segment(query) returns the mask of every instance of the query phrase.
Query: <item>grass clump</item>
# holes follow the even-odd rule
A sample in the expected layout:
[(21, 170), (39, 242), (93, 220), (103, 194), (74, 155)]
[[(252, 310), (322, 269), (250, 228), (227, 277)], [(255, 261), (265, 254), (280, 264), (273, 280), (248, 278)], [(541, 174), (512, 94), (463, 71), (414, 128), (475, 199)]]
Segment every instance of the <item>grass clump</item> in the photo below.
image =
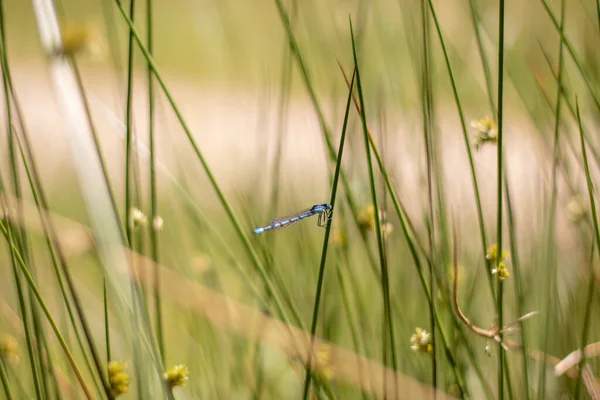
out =
[[(227, 0), (197, 9), (180, 1), (113, 2), (82, 5), (78, 12), (105, 17), (106, 36), (95, 22), (77, 22), (75, 5), (68, 1), (56, 8), (50, 1), (39, 0), (32, 11), (0, 2), (0, 55), (4, 100), (4, 129), (0, 135), (0, 225), (2, 236), (0, 294), (0, 390), (5, 398), (295, 398), (523, 398), (594, 397), (598, 390), (597, 252), (600, 247), (595, 184), (600, 151), (594, 133), (599, 106), (596, 70), (599, 20), (592, 4), (561, 1), (512, 4), (488, 2), (330, 2), (321, 4), (279, 0), (253, 8)], [(17, 57), (14, 21), (34, 20), (44, 64)], [(317, 223), (306, 215), (292, 228), (253, 233), (259, 222), (307, 208), (314, 204), (330, 204)], [(69, 152), (61, 155), (43, 140), (48, 135), (58, 142), (62, 131)], [(27, 87), (47, 75), (52, 85)], [(196, 63), (204, 75), (198, 80), (189, 75)], [(104, 35), (108, 51), (95, 52)], [(107, 106), (109, 95), (123, 105)], [(537, 15), (535, 25), (522, 16)], [(181, 23), (164, 28), (179, 16)]]

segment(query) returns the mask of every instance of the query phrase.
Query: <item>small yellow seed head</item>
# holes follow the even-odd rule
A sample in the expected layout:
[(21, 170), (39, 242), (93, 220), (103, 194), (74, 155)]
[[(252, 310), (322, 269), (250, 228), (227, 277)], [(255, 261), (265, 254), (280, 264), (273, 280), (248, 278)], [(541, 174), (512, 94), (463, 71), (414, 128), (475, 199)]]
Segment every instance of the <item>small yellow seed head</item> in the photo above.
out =
[(86, 54), (96, 58), (102, 58), (106, 52), (106, 45), (98, 27), (91, 23), (76, 24), (68, 23), (63, 23), (61, 27), (61, 38), (62, 48), (57, 50), (57, 54), (67, 55)]
[(507, 268), (505, 263), (504, 262), (500, 262), (497, 267), (492, 270), (492, 274), (498, 275), (497, 276), (499, 280), (503, 280), (509, 277), (510, 273)]
[(180, 364), (172, 367), (164, 374), (164, 378), (168, 385), (172, 388), (179, 386), (183, 386), (189, 378), (189, 370), (187, 366), (182, 364)]
[(153, 221), (153, 228), (156, 232), (160, 232), (163, 230), (163, 226), (164, 222), (162, 217), (156, 215)]
[[(377, 227), (376, 214), (374, 206), (371, 204), (367, 204), (362, 210), (358, 218), (358, 223), (360, 228), (363, 233), (366, 233), (370, 231), (375, 231)], [(385, 237), (390, 234), (393, 230), (393, 225), (386, 221), (386, 214), (383, 210), (379, 210), (378, 215), (381, 225), (382, 233)]]
[(386, 222), (382, 224), (382, 232), (383, 238), (387, 238), (393, 231), (394, 230), (394, 226), (390, 223), (388, 222)]
[(499, 280), (504, 280), (510, 276), (510, 272), (509, 272), (505, 262), (508, 259), (509, 255), (508, 251), (503, 250), (502, 255), (500, 259), (498, 259), (498, 244), (493, 244), (488, 250), (486, 255), (486, 259), (496, 266), (490, 271), (497, 276)]
[[(498, 246), (497, 244), (493, 244), (488, 250), (486, 254), (486, 259), (492, 262), (496, 262), (498, 258)], [(502, 254), (501, 260), (499, 261), (505, 261), (509, 256), (509, 252), (503, 249)]]
[(331, 349), (328, 345), (323, 345), (318, 348), (316, 352), (315, 363), (314, 368), (317, 374), (324, 378), (328, 380), (332, 379), (334, 375), (334, 370), (332, 364), (332, 356)]
[(361, 230), (365, 231), (374, 230), (376, 225), (375, 218), (375, 209), (373, 205), (369, 204), (364, 207), (361, 212), (359, 216), (358, 221)]
[(14, 337), (10, 336), (5, 336), (0, 339), (0, 360), (1, 360), (15, 364), (19, 363), (20, 357), (19, 347), (17, 341)]
[(411, 350), (418, 352), (422, 352), (430, 354), (434, 353), (433, 352), (433, 346), (431, 342), (431, 334), (425, 330), (417, 327), (414, 334), (411, 336), (410, 340), (411, 346)]
[(126, 372), (127, 363), (123, 361), (111, 361), (108, 365), (108, 372), (110, 388), (112, 395), (116, 397), (124, 393), (127, 393), (129, 388), (130, 377), (128, 372)]
[(130, 222), (131, 225), (134, 229), (137, 228), (147, 225), (147, 218), (146, 216), (140, 209), (136, 208), (132, 208), (130, 216), (131, 221)]
[(497, 137), (497, 129), (496, 124), (494, 120), (488, 116), (482, 118), (471, 122), (471, 126), (477, 131), (474, 138), (474, 144), (476, 151), (485, 143), (496, 143), (498, 138)]
[(586, 217), (587, 213), (587, 209), (586, 208), (584, 199), (580, 195), (576, 195), (572, 197), (567, 206), (566, 209), (568, 217), (573, 223), (578, 223), (582, 221)]
[(335, 246), (341, 248), (346, 248), (347, 246), (347, 239), (345, 233), (341, 229), (337, 228), (337, 230), (336, 228), (332, 234), (331, 241), (331, 243)]

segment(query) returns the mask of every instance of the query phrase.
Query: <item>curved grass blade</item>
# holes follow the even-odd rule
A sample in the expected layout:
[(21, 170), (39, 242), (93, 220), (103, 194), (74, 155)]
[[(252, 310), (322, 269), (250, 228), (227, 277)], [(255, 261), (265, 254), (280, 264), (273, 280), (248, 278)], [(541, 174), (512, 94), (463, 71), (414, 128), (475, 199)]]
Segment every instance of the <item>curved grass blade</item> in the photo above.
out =
[[(389, 284), (389, 277), (383, 242), (383, 235), (381, 223), (378, 213), (379, 208), (371, 157), (371, 153), (368, 130), (367, 131), (365, 106), (358, 64), (355, 39), (351, 19), (350, 22), (350, 28), (356, 77), (358, 95), (362, 112), (360, 113), (364, 137), (367, 165), (369, 176), (371, 194), (375, 215), (376, 231), (381, 272), (381, 282), (383, 293), (384, 312), (383, 341), (383, 356), (384, 364), (387, 357), (386, 334), (390, 334), (389, 335), (392, 366), (395, 371), (397, 366), (394, 329), (391, 314), (391, 304)], [(351, 99), (351, 93), (350, 91), (349, 103)]]

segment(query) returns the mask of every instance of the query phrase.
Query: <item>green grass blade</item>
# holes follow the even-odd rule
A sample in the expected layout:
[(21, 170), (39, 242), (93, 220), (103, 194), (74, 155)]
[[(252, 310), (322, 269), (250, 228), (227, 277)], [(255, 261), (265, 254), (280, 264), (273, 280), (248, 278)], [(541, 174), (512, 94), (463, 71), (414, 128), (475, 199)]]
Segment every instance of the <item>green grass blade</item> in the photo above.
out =
[[(319, 310), (325, 270), (327, 252), (329, 244), (329, 239), (332, 223), (331, 217), (327, 223), (322, 250), (314, 305), (312, 317), (311, 330), (311, 337), (314, 338), (316, 334)], [(346, 136), (348, 118), (352, 96), (352, 90), (354, 79), (353, 75), (349, 91), (345, 112), (336, 165), (332, 186), (332, 191), (330, 201), (331, 206), (335, 211), (335, 205), (338, 185), (341, 169), (341, 164)], [(313, 338), (309, 348), (303, 395), (303, 399), (307, 399), (310, 387), (311, 377), (311, 362), (313, 350)]]
[[(375, 211), (376, 232), (381, 272), (381, 284), (383, 293), (384, 313), (384, 323), (383, 332), (384, 338), (388, 330), (390, 345), (392, 367), (397, 371), (397, 364), (394, 329), (392, 317), (389, 283), (389, 277), (383, 242), (383, 235), (379, 212), (378, 201), (373, 170), (372, 165), (369, 138), (366, 122), (366, 113), (361, 82), (357, 57), (355, 40), (351, 20), (350, 27), (354, 60), (356, 71), (357, 90), (361, 108), (362, 111), (360, 115), (364, 137), (367, 165), (369, 176), (372, 200)], [(384, 364), (387, 357), (386, 342), (384, 339), (383, 345), (383, 356)], [(351, 99), (351, 92), (350, 94), (348, 107)]]
[[(2, 44), (1, 49), (1, 60), (3, 84), (3, 90), (5, 101), (6, 117), (8, 137), (7, 149), (9, 149), (11, 170), (15, 196), (19, 198), (22, 196), (20, 184), (20, 179), (18, 163), (16, 158), (15, 134), (12, 122), (12, 103), (10, 97), (10, 84), (7, 73), (8, 67), (4, 21), (4, 3), (0, 0), (0, 39)], [(40, 382), (40, 373), (38, 370), (41, 364), (41, 355), (35, 351), (32, 340), (30, 321), (28, 317), (28, 306), (25, 298), (17, 265), (11, 251), (11, 260), (19, 304), (25, 335), (32, 378), (37, 399), (42, 399), (42, 386)], [(24, 256), (29, 260), (27, 234), (23, 229), (19, 238), (18, 232), (10, 222), (7, 227), (12, 233), (15, 240)], [(23, 222), (23, 217), (22, 207), (18, 207), (17, 210), (19, 220)], [(31, 312), (35, 313), (34, 308)]]
[(25, 263), (13, 241), (10, 232), (5, 225), (5, 224), (0, 221), (0, 229), (9, 244), (10, 249), (14, 254), (18, 264), (27, 282), (53, 330), (71, 367), (75, 373), (78, 380), (88, 400), (94, 398), (89, 389), (85, 383), (83, 376), (64, 338), (59, 329), (33, 279)]
[[(576, 122), (577, 119), (576, 111), (572, 101), (569, 97), (565, 89), (564, 85), (561, 85), (562, 90), (561, 91), (564, 102), (567, 106), (570, 114)], [(552, 76), (558, 85), (558, 72), (555, 72), (548, 53), (542, 46), (541, 48), (546, 62), (552, 72)], [(590, 146), (589, 150), (591, 150), (593, 158), (597, 165), (600, 165), (600, 154), (594, 146)], [(573, 154), (576, 154), (575, 146), (569, 135), (563, 135), (567, 140), (567, 142)], [(551, 101), (546, 93), (542, 89), (538, 81), (538, 85), (547, 104), (551, 107), (552, 105)], [(589, 133), (586, 132), (585, 126), (583, 126), (583, 133), (589, 142)], [(582, 170), (583, 168), (582, 160), (576, 157), (578, 161), (581, 165)], [(572, 185), (573, 191), (575, 187)], [(561, 168), (563, 165), (561, 162)]]
[[(515, 216), (513, 208), (513, 203), (511, 197), (507, 170), (505, 167), (504, 187), (507, 213), (507, 225), (509, 233), (509, 242), (511, 258), (515, 281), (515, 293), (517, 300), (517, 307), (518, 315), (525, 315), (525, 311), (523, 307), (524, 295), (521, 268), (518, 249), (518, 243), (516, 231)], [(527, 341), (526, 328), (524, 321), (520, 321), (520, 334), (522, 350), (521, 354), (523, 370), (523, 394), (525, 399), (530, 399), (529, 390), (529, 361)]]
[[(425, 153), (427, 188), (427, 212), (425, 217), (428, 236), (429, 254), (429, 288), (434, 288), (434, 269), (437, 269), (435, 213), (433, 203), (433, 180), (432, 176), (435, 162), (434, 157), (433, 131), (434, 127), (433, 121), (434, 117), (433, 103), (432, 80), (430, 69), (431, 60), (429, 18), (429, 11), (426, 1), (421, 1), (422, 52), (421, 79), (420, 78), (421, 94), (421, 106), (423, 133), (425, 148)], [(432, 385), (437, 388), (437, 373), (435, 307), (435, 297), (429, 303), (429, 308), (431, 343), (433, 347), (432, 362)]]
[[(498, 135), (497, 146), (497, 232), (498, 257), (496, 259), (496, 267), (497, 269), (502, 261), (503, 231), (503, 186), (502, 181), (504, 176), (503, 171), (503, 163), (504, 159), (503, 148), (504, 132), (503, 134), (504, 92), (504, 34), (505, 12), (505, 0), (500, 0), (499, 5), (498, 63), (497, 116)], [(500, 343), (497, 347), (498, 355), (498, 399), (504, 399), (504, 362), (505, 352)], [(504, 318), (503, 295), (504, 297), (503, 281), (498, 279), (496, 307), (497, 307), (498, 323), (498, 327), (503, 327)], [(510, 376), (507, 370), (507, 381)], [(502, 332), (499, 337), (502, 339)]]
[(560, 34), (561, 39), (574, 62), (584, 82), (588, 89), (596, 107), (596, 111), (600, 111), (600, 101), (588, 75), (585, 71), (580, 61), (580, 58), (575, 51), (573, 46), (569, 40), (561, 30), (561, 26), (558, 20), (546, 0), (540, 0), (544, 9), (550, 18), (552, 23), (555, 28)]
[(108, 304), (107, 289), (107, 281), (104, 277), (103, 290), (103, 298), (104, 320), (105, 335), (106, 357), (107, 363), (112, 360), (111, 349), (110, 333), (109, 314)]
[[(10, 255), (14, 278), (14, 282), (17, 292), (20, 313), (27, 346), (27, 353), (31, 370), (31, 374), (37, 399), (43, 399), (40, 381), (40, 372), (38, 369), (40, 368), (39, 360), (41, 360), (40, 356), (33, 345), (29, 316), (27, 309), (26, 301), (20, 276), (20, 272), (13, 252), (10, 252)], [(8, 230), (14, 232), (12, 224), (8, 223)], [(41, 372), (43, 373), (43, 368)]]
[[(479, 53), (482, 64), (484, 75), (487, 95), (490, 108), (493, 115), (497, 115), (498, 111), (495, 104), (493, 96), (493, 91), (491, 74), (488, 60), (485, 53), (479, 25), (479, 19), (476, 12), (476, 8), (473, 0), (470, 0), (470, 13), (477, 43)], [(509, 222), (511, 249), (516, 251), (516, 246), (513, 220), (512, 215), (512, 207), (507, 196), (507, 207), (510, 211)], [(522, 352), (523, 357), (524, 373), (525, 398), (529, 400), (529, 389), (527, 369), (527, 355), (525, 351)], [(515, 282), (518, 300), (519, 315), (523, 315), (522, 309), (522, 295), (519, 282)], [(510, 378), (507, 359), (505, 359), (504, 366), (506, 370), (508, 384), (510, 387)], [(504, 173), (504, 186), (506, 193), (508, 197), (508, 187), (506, 170)], [(518, 270), (518, 262), (514, 261), (514, 269)], [(517, 270), (514, 274), (519, 276), (516, 279), (520, 280), (520, 274)], [(525, 342), (523, 331), (521, 330), (523, 345)], [(509, 393), (512, 398), (512, 388)]]
[[(550, 335), (550, 328), (551, 316), (556, 315), (554, 306), (555, 302), (552, 294), (552, 290), (556, 290), (556, 281), (557, 277), (556, 264), (555, 249), (552, 244), (555, 239), (555, 224), (556, 206), (558, 193), (557, 183), (558, 165), (560, 158), (560, 141), (561, 107), (563, 95), (563, 76), (564, 62), (563, 51), (564, 47), (563, 42), (560, 38), (564, 36), (565, 12), (565, 0), (561, 0), (561, 16), (559, 33), (559, 60), (557, 78), (556, 100), (554, 112), (554, 129), (553, 142), (551, 194), (549, 217), (549, 225), (547, 231), (547, 243), (546, 262), (547, 270), (545, 274), (546, 280), (544, 287), (546, 291), (544, 309), (542, 314), (547, 316), (543, 321), (542, 333), (543, 337), (543, 341), (542, 350), (545, 358), (548, 350)], [(546, 374), (547, 368), (542, 368), (538, 384), (538, 396), (545, 396)]]
[[(278, 114), (277, 121), (277, 130), (278, 134), (274, 158), (272, 173), (272, 191), (268, 209), (275, 212), (278, 211), (281, 164), (287, 126), (291, 91), (293, 80), (292, 68), (293, 66), (293, 60), (291, 50), (285, 40), (282, 68), (281, 87), (279, 95)], [(297, 11), (297, 1), (294, 1), (292, 7), (293, 11)], [(296, 13), (294, 12), (293, 18)]]
[[(594, 188), (588, 162), (586, 148), (578, 103), (576, 100), (576, 110), (579, 130), (583, 161), (587, 185), (590, 204), (591, 216), (594, 228), (594, 236), (596, 249), (600, 249), (600, 230), (594, 195)], [(581, 335), (581, 345), (580, 349), (582, 355), (579, 365), (579, 371), (582, 371), (585, 361), (584, 349), (587, 343), (590, 329), (592, 301), (594, 296), (595, 282), (593, 268), (593, 264), (589, 263), (590, 271), (588, 290), (583, 329)], [(577, 381), (575, 393), (575, 399), (579, 398), (581, 383), (583, 372), (580, 372)]]
[[(471, 147), (469, 141), (462, 105), (459, 97), (456, 83), (443, 36), (435, 8), (433, 4), (432, 0), (428, 0), (431, 14), (435, 25), (437, 34), (442, 48), (443, 54), (451, 85), (454, 99), (456, 105), (460, 121), (463, 138), (468, 157), (475, 199), (482, 247), (482, 254), (485, 256), (488, 246), (485, 225), (482, 208), (478, 181)], [(490, 263), (486, 260), (485, 267), (491, 294), (495, 304), (496, 300), (494, 297), (495, 292), (492, 274), (491, 273)]]
[[(158, 233), (160, 229), (157, 225), (159, 220), (156, 167), (155, 99), (154, 78), (150, 65), (147, 66), (148, 92), (148, 129), (150, 157), (149, 169), (150, 183), (150, 203), (151, 211), (150, 215), (151, 219), (149, 224), (151, 257), (155, 264), (153, 280), (156, 334), (156, 338), (163, 365), (166, 363), (166, 345), (164, 335), (162, 308), (163, 308), (160, 294), (161, 286), (158, 264), (160, 259), (159, 254), (159, 242)], [(154, 39), (153, 16), (153, 0), (147, 0), (146, 4), (147, 46), (149, 54), (153, 56)]]
[(9, 384), (9, 380), (8, 375), (6, 371), (5, 364), (4, 360), (0, 360), (0, 380), (1, 380), (5, 395), (7, 400), (12, 400), (13, 398), (12, 391)]
[[(125, 166), (125, 219), (126, 243), (132, 247), (132, 227), (131, 219), (132, 211), (132, 180), (131, 175), (133, 166), (132, 163), (132, 144), (133, 140), (132, 123), (133, 86), (134, 36), (132, 29), (129, 30), (128, 45), (127, 74), (126, 103), (126, 113), (125, 117), (126, 133)], [(135, 0), (130, 0), (129, 17), (133, 24), (135, 14)]]
[[(94, 375), (92, 367), (83, 343), (83, 340), (77, 326), (74, 312), (70, 302), (67, 288), (73, 293), (74, 288), (70, 282), (70, 274), (66, 265), (66, 259), (58, 243), (56, 233), (51, 221), (48, 220), (44, 214), (44, 210), (48, 210), (46, 197), (42, 189), (39, 176), (36, 165), (33, 160), (31, 149), (27, 132), (24, 128), (23, 122), (19, 117), (22, 127), (23, 141), (25, 141), (24, 147), (17, 135), (17, 141), (33, 198), (41, 221), (44, 234), (45, 243), (49, 253), (54, 273), (58, 283), (60, 292), (78, 343), (79, 348), (84, 356), (84, 360), (90, 374)], [(102, 375), (103, 369), (97, 355), (95, 355), (95, 348), (89, 330), (86, 332), (87, 324), (83, 318), (83, 314), (77, 302), (75, 303), (77, 315), (79, 316), (94, 361), (96, 370), (102, 383), (102, 387), (106, 389), (106, 385)], [(18, 103), (14, 98), (17, 114), (20, 115)], [(94, 383), (98, 392), (100, 392), (100, 387), (94, 378)], [(59, 273), (62, 266), (64, 274)], [(41, 327), (35, 329), (41, 333)], [(67, 279), (66, 285), (63, 276)], [(34, 318), (38, 317), (36, 312)]]
[(482, 64), (484, 75), (487, 95), (489, 104), (493, 114), (496, 115), (496, 108), (493, 96), (493, 91), (492, 80), (489, 63), (484, 50), (483, 39), (481, 33), (479, 21), (476, 10), (475, 4), (475, 0), (470, 0), (469, 3), (470, 14), (477, 44), (478, 53), (479, 53)]

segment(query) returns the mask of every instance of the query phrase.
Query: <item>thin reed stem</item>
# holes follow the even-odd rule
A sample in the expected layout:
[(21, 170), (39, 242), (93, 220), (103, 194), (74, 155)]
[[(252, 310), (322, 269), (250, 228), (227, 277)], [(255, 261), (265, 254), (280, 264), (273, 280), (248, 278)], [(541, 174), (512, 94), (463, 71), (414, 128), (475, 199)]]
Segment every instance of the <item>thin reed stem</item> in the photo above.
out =
[[(451, 84), (452, 90), (460, 121), (464, 144), (467, 152), (476, 206), (482, 249), (482, 253), (485, 257), (488, 248), (485, 224), (482, 207), (478, 180), (475, 168), (474, 159), (468, 137), (464, 115), (461, 102), (459, 97), (456, 83), (443, 36), (437, 15), (432, 0), (428, 0), (431, 13), (442, 49), (446, 66)], [(495, 295), (495, 289), (489, 262), (486, 260), (485, 264), (490, 290), (494, 303), (496, 302)]]
[[(371, 158), (371, 152), (369, 140), (369, 135), (367, 127), (365, 106), (358, 64), (354, 34), (351, 21), (350, 22), (350, 29), (352, 40), (353, 51), (356, 74), (357, 90), (361, 108), (361, 113), (360, 113), (364, 137), (367, 165), (369, 176), (371, 194), (374, 210), (374, 215), (381, 274), (381, 283), (383, 294), (384, 322), (383, 326), (384, 338), (385, 340), (385, 331), (389, 334), (392, 368), (397, 371), (397, 364), (394, 327), (392, 319), (389, 276), (387, 264), (383, 244), (383, 233), (379, 211), (378, 200)], [(383, 359), (387, 359), (387, 353), (385, 344), (386, 340), (382, 342), (384, 351)]]
[[(432, 79), (430, 70), (431, 56), (430, 51), (429, 12), (426, 0), (421, 0), (422, 52), (421, 101), (422, 119), (426, 161), (427, 193), (427, 203), (428, 213), (426, 218), (429, 243), (429, 287), (434, 288), (434, 270), (437, 266), (436, 245), (436, 237), (435, 233), (436, 229), (435, 216), (433, 205), (433, 170), (434, 156), (435, 152), (433, 142), (433, 97), (431, 84)], [(437, 387), (436, 329), (435, 318), (435, 298), (433, 298), (429, 305), (429, 310), (431, 343), (433, 347), (432, 362), (432, 384), (434, 388)]]
[[(132, 170), (132, 149), (133, 135), (132, 118), (133, 96), (133, 77), (134, 37), (132, 29), (130, 27), (128, 41), (127, 79), (126, 98), (126, 113), (125, 117), (126, 133), (125, 166), (125, 172), (124, 176), (125, 180), (125, 221), (126, 241), (131, 247), (132, 239), (132, 194), (133, 190), (131, 186), (132, 182), (131, 174)], [(135, 0), (130, 0), (129, 17), (133, 24), (135, 16)]]
[[(10, 250), (14, 255), (20, 268), (30, 287), (39, 305), (44, 313), (54, 332), (72, 369), (75, 373), (80, 385), (84, 392), (87, 399), (92, 399), (94, 397), (85, 383), (83, 376), (65, 340), (51, 314), (35, 283), (33, 278), (30, 273), (14, 242), (10, 233), (5, 224), (0, 221), (0, 229), (9, 244)], [(111, 398), (109, 392), (107, 392), (107, 396)]]
[(105, 338), (106, 354), (106, 358), (107, 364), (112, 360), (111, 347), (110, 334), (109, 311), (108, 306), (107, 285), (107, 281), (104, 277), (103, 286), (103, 304), (104, 318)]
[[(547, 232), (547, 250), (545, 263), (547, 267), (546, 276), (547, 276), (545, 288), (546, 292), (546, 301), (544, 305), (544, 313), (547, 317), (544, 320), (542, 329), (543, 341), (542, 350), (544, 354), (544, 365), (548, 351), (550, 336), (548, 333), (550, 329), (550, 316), (555, 315), (555, 297), (551, 294), (557, 290), (557, 282), (556, 259), (555, 255), (556, 251), (553, 245), (555, 238), (555, 221), (556, 207), (558, 192), (557, 184), (558, 174), (558, 167), (560, 160), (560, 141), (561, 107), (563, 95), (563, 74), (564, 60), (563, 53), (564, 45), (561, 39), (564, 33), (565, 11), (566, 0), (561, 0), (561, 17), (559, 35), (559, 56), (556, 89), (556, 100), (554, 112), (554, 133), (553, 137), (551, 194), (549, 216), (549, 224)], [(547, 368), (542, 368), (538, 384), (538, 396), (544, 396), (545, 392), (546, 378), (546, 372)]]
[[(497, 147), (497, 235), (498, 255), (496, 258), (496, 268), (499, 268), (502, 261), (503, 231), (503, 166), (504, 157), (503, 152), (504, 131), (503, 133), (504, 113), (504, 38), (505, 4), (504, 0), (499, 0), (498, 39), (498, 62), (497, 117), (498, 134)], [(504, 399), (504, 360), (505, 354), (504, 350), (499, 343), (497, 348), (498, 354), (498, 399)], [(504, 319), (503, 306), (503, 281), (498, 278), (497, 295), (497, 299), (496, 303), (498, 319), (498, 326), (502, 328)], [(500, 340), (504, 336), (500, 331)]]
[[(12, 391), (9, 384), (9, 380), (7, 372), (5, 367), (5, 363), (4, 360), (0, 359), (0, 380), (2, 384), (4, 391), (7, 400), (12, 400), (13, 398)], [(39, 396), (38, 399), (40, 398)]]
[[(312, 375), (311, 374), (314, 340), (316, 334), (319, 311), (324, 278), (326, 259), (332, 223), (332, 219), (329, 218), (327, 224), (324, 238), (318, 277), (313, 311), (312, 316), (311, 331), (311, 342), (308, 350), (306, 371), (303, 394), (303, 399), (306, 400), (308, 397)], [(341, 164), (346, 136), (348, 118), (352, 96), (352, 91), (354, 79), (354, 74), (353, 74), (348, 96), (341, 135), (336, 166), (332, 183), (332, 188), (330, 204), (335, 211), (335, 205), (338, 185), (341, 169)], [(355, 70), (356, 76), (358, 71)]]
[[(524, 295), (522, 278), (521, 267), (518, 249), (518, 243), (516, 231), (516, 222), (508, 179), (507, 167), (504, 170), (504, 186), (507, 214), (507, 225), (509, 234), (509, 238), (511, 258), (515, 281), (515, 291), (518, 315), (525, 315), (525, 311), (523, 307), (524, 299)], [(519, 323), (519, 331), (521, 343), (521, 354), (523, 373), (523, 395), (526, 400), (530, 399), (529, 388), (529, 361), (527, 339), (525, 323), (521, 320)]]
[[(579, 130), (583, 161), (590, 205), (591, 214), (594, 230), (595, 248), (600, 250), (600, 229), (594, 195), (594, 187), (589, 167), (579, 107), (578, 101), (576, 99), (576, 112)], [(583, 368), (585, 364), (585, 356), (584, 349), (587, 343), (590, 330), (592, 302), (594, 296), (595, 282), (593, 263), (589, 263), (589, 274), (588, 291), (586, 301), (585, 315), (583, 328), (581, 334), (581, 344), (580, 350), (582, 355), (579, 364), (579, 373), (576, 385), (575, 394), (575, 399), (579, 398), (581, 384), (583, 372)]]
[(597, 111), (600, 111), (600, 101), (588, 73), (584, 69), (579, 57), (570, 41), (561, 30), (561, 25), (546, 0), (540, 0), (544, 9), (550, 18), (551, 21), (556, 30), (560, 33), (560, 39), (565, 46), (573, 61), (585, 84), (588, 89)]
[[(152, 260), (155, 264), (153, 280), (153, 290), (155, 313), (156, 338), (163, 366), (166, 360), (165, 337), (164, 339), (161, 293), (160, 275), (158, 266), (160, 250), (158, 234), (163, 227), (158, 226), (163, 219), (159, 219), (157, 186), (156, 163), (156, 144), (155, 121), (155, 104), (154, 79), (151, 66), (147, 64), (148, 96), (148, 119), (150, 159), (149, 171), (150, 181), (150, 204), (151, 208), (149, 228), (150, 232), (150, 238), (151, 256)], [(146, 3), (147, 46), (149, 55), (153, 55), (154, 40), (153, 17), (153, 0), (147, 0)]]
[[(10, 84), (8, 74), (8, 65), (4, 18), (4, 2), (0, 0), (0, 23), (1, 59), (3, 90), (5, 100), (6, 120), (8, 136), (7, 148), (9, 149), (10, 161), (15, 197), (20, 198), (22, 195), (20, 181), (18, 161), (16, 160), (17, 148), (15, 141), (15, 132), (12, 121), (12, 104), (10, 94)], [(16, 264), (13, 253), (11, 251), (11, 262), (13, 269), (14, 280), (24, 329), (27, 349), (32, 378), (37, 399), (42, 399), (42, 384), (46, 394), (48, 388), (43, 384), (45, 381), (40, 379), (41, 372), (40, 371), (42, 359), (41, 354), (37, 352), (33, 342), (32, 333), (32, 328), (28, 313), (28, 309), (31, 307), (32, 316), (36, 314), (35, 309), (27, 302), (21, 281), (20, 273)], [(25, 230), (21, 230), (21, 236), (18, 238), (18, 230), (8, 221), (8, 230), (12, 232), (14, 238), (25, 258), (29, 260), (27, 234)], [(22, 207), (17, 207), (18, 219), (23, 222), (23, 214)]]

